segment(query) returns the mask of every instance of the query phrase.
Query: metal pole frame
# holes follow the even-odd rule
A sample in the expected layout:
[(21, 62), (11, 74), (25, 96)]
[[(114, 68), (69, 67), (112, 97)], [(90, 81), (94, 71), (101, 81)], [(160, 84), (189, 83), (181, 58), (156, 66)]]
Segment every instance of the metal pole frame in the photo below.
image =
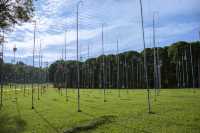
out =
[(103, 55), (102, 59), (103, 57), (102, 65), (102, 69), (103, 73), (102, 78), (102, 85), (104, 96), (104, 102), (106, 102), (106, 95), (105, 82), (105, 64), (104, 51), (104, 24), (102, 24), (102, 57)]
[(83, 1), (79, 1), (77, 4), (77, 86), (78, 92), (77, 96), (78, 94), (77, 99), (78, 97), (77, 101), (78, 100), (77, 102), (78, 106), (77, 104), (78, 108), (77, 111), (80, 112), (81, 112), (80, 105), (80, 89), (79, 85), (80, 81), (80, 73), (79, 66), (80, 68), (79, 63), (79, 7), (82, 2), (83, 4)]
[(156, 44), (156, 40), (155, 25), (155, 12), (153, 15), (153, 38), (154, 52), (154, 83), (155, 95), (154, 100), (156, 101), (157, 100), (156, 95), (157, 97), (158, 85), (158, 65), (157, 61), (158, 63), (157, 58), (157, 54), (156, 50), (157, 52)]
[[(64, 72), (65, 77), (64, 75), (65, 83), (65, 91), (66, 95), (65, 93), (66, 97), (66, 101), (68, 101), (68, 96), (67, 83), (67, 68), (65, 68), (65, 74)], [(65, 54), (65, 63), (67, 59), (66, 53), (67, 51), (67, 29), (65, 32), (65, 50), (64, 48)]]
[(141, 17), (142, 27), (141, 26), (142, 30), (143, 43), (144, 51), (144, 75), (146, 84), (147, 94), (147, 99), (148, 101), (147, 100), (148, 104), (148, 113), (151, 113), (151, 109), (150, 96), (150, 92), (148, 82), (148, 71), (147, 66), (146, 53), (146, 49), (145, 36), (144, 27), (143, 12), (142, 0), (140, 0), (140, 11), (141, 15), (140, 13)]
[(191, 42), (190, 44), (190, 56), (191, 60), (190, 58), (191, 64), (191, 68), (192, 74), (193, 86), (192, 86), (194, 94), (196, 92), (195, 89), (195, 81), (194, 72), (193, 59), (192, 46)]
[(3, 105), (3, 83), (4, 85), (3, 80), (3, 70), (2, 72), (3, 65), (3, 61), (4, 57), (3, 59), (4, 53), (4, 44), (3, 46), (4, 40), (4, 32), (3, 30), (3, 34), (2, 38), (3, 36), (2, 44), (0, 44), (2, 51), (0, 51), (0, 54), (3, 54), (1, 55), (0, 56), (1, 57), (0, 60), (0, 70), (1, 68), (0, 73), (0, 83), (1, 95), (0, 93), (1, 97), (0, 101), (1, 99), (0, 104), (0, 111), (2, 109)]
[(117, 39), (117, 83), (118, 93), (118, 97), (122, 96), (121, 95), (121, 90), (119, 86), (120, 79), (118, 78), (120, 77), (119, 72), (120, 71), (119, 66), (119, 42)]
[(32, 94), (31, 99), (32, 97), (31, 101), (32, 103), (32, 107), (30, 108), (34, 109), (34, 82), (33, 84), (34, 76), (33, 77), (34, 72), (35, 60), (35, 49), (36, 39), (35, 41), (36, 35), (36, 21), (32, 21), (34, 22), (34, 38), (33, 51), (33, 60), (32, 64), (33, 62), (32, 66), (33, 64), (32, 75), (32, 87), (31, 85), (32, 90)]

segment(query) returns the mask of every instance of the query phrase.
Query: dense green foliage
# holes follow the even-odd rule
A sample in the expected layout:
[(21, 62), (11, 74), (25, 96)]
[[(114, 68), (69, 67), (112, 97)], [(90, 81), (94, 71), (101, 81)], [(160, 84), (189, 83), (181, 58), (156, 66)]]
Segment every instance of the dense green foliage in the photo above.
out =
[(18, 64), (12, 65), (14, 64), (4, 63), (2, 67), (2, 70), (3, 80), (4, 84), (11, 83), (33, 83), (43, 83), (47, 81), (48, 77), (48, 73), (46, 68), (42, 69), (43, 68), (34, 68), (31, 66), (25, 65), (24, 63), (20, 62), (16, 63)]
[[(89, 59), (84, 62), (79, 62), (80, 68), (80, 87), (85, 88), (145, 88), (144, 80), (143, 59), (143, 52), (139, 53), (135, 51), (128, 51), (130, 52), (121, 53), (118, 55), (113, 55), (101, 56), (97, 58), (93, 58)], [(179, 42), (163, 48), (158, 48), (156, 49), (159, 56), (160, 71), (161, 83), (161, 88), (173, 88), (180, 87), (178, 88), (192, 87), (192, 66), (194, 70), (195, 87), (200, 85), (199, 77), (200, 73), (198, 68), (200, 64), (200, 42), (192, 42), (192, 56), (193, 62), (191, 66), (190, 45), (190, 43), (184, 42)], [(77, 61), (65, 61), (61, 60), (57, 61), (50, 66), (49, 73), (49, 77), (51, 82), (53, 82), (56, 87), (76, 87), (77, 83)], [(152, 89), (154, 86), (154, 48), (146, 48), (147, 55), (148, 75), (149, 85)], [(119, 81), (117, 80), (118, 64), (117, 66), (119, 56), (119, 75), (120, 73)], [(105, 62), (104, 69), (104, 75), (103, 72), (103, 57)]]
[[(145, 88), (144, 80), (143, 59), (143, 52), (139, 53), (134, 51), (128, 51), (130, 52), (121, 53), (118, 55), (113, 55), (101, 56), (97, 58), (93, 58), (89, 59), (84, 62), (79, 62), (80, 68), (80, 87), (83, 88)], [(192, 45), (193, 66), (191, 63), (189, 43), (185, 42), (178, 42), (170, 46), (162, 48), (158, 48), (160, 66), (161, 84), (161, 88), (188, 88), (193, 86), (192, 69), (192, 65), (194, 70), (195, 88), (200, 86), (200, 48), (200, 42), (193, 42)], [(34, 83), (45, 82), (49, 79), (56, 87), (63, 88), (61, 87), (75, 88), (77, 84), (77, 61), (65, 61), (61, 60), (53, 63), (49, 68), (50, 69), (44, 68), (45, 69), (35, 68), (31, 67), (19, 62), (17, 65), (7, 64), (8, 63), (3, 64), (3, 68), (1, 69), (3, 72), (3, 79), (4, 83), (10, 83), (14, 82), (21, 83), (30, 83), (33, 81)], [(149, 85), (152, 89), (154, 86), (154, 49), (149, 48), (146, 49), (147, 53), (148, 75)], [(119, 59), (119, 82), (117, 78), (118, 66), (118, 57)], [(102, 65), (103, 57), (105, 62), (104, 69), (104, 75), (103, 72), (103, 63)]]
[(34, 8), (33, 5), (33, 0), (1, 0), (0, 3), (0, 30), (8, 30), (13, 26), (16, 24), (21, 24), (22, 22), (26, 22), (30, 20), (33, 15)]
[[(31, 110), (31, 89), (27, 88), (25, 97), (23, 94), (23, 90), (20, 85), (17, 89), (17, 93), (18, 101), (15, 100), (15, 91), (5, 86), (4, 89), (4, 105), (0, 113), (0, 133), (7, 133), (62, 133), (71, 129), (76, 129), (76, 127), (83, 127), (78, 129), (77, 128), (77, 133), (200, 133), (200, 91), (198, 91), (194, 94), (192, 91), (183, 89), (179, 90), (161, 90), (157, 102), (152, 101), (152, 108), (153, 114), (147, 114), (146, 97), (146, 90), (131, 90), (128, 95), (126, 91), (127, 90), (121, 91), (121, 98), (118, 97), (118, 90), (106, 91), (107, 102), (103, 102), (103, 91), (97, 90), (85, 90), (81, 89), (81, 108), (82, 112), (77, 112), (77, 93), (75, 89), (68, 89), (68, 102), (66, 102), (65, 94), (65, 90), (63, 89), (62, 95), (58, 93), (58, 90), (50, 88), (41, 96), (39, 102), (37, 99), (37, 88), (34, 95), (35, 101), (35, 109)], [(99, 125), (95, 126), (95, 123), (101, 122), (101, 119), (106, 117), (111, 118)], [(88, 125), (93, 127), (89, 128), (88, 129)]]

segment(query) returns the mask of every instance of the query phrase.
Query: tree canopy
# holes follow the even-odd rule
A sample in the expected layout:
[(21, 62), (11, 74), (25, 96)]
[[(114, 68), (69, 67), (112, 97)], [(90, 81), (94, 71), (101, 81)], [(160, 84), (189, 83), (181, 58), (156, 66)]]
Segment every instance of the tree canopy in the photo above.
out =
[[(143, 52), (127, 51), (128, 52), (121, 53), (117, 55), (108, 55), (100, 56), (96, 58), (91, 58), (83, 62), (78, 62), (80, 67), (80, 88), (102, 88), (103, 86), (107, 88), (144, 88), (144, 79)], [(183, 42), (178, 42), (169, 46), (161, 48), (157, 48), (159, 56), (159, 60), (161, 77), (161, 82), (162, 88), (177, 88), (192, 87), (192, 80), (190, 48), (189, 48), (191, 43), (192, 49), (192, 54), (194, 74), (195, 80), (195, 87), (200, 86), (200, 42), (191, 42), (193, 43)], [(48, 80), (53, 83), (55, 87), (66, 87), (73, 88), (77, 87), (77, 61), (68, 61), (58, 60), (50, 65), (49, 69), (45, 68), (35, 68), (26, 65), (19, 61), (16, 65), (5, 63), (4, 62), (3, 66), (4, 83), (10, 83), (14, 82), (13, 75), (16, 75), (16, 83), (24, 83), (24, 79), (26, 84), (32, 82), (36, 83), (45, 82)], [(147, 55), (148, 75), (149, 87), (154, 88), (154, 48), (147, 48), (146, 51)], [(119, 76), (119, 82), (117, 78), (118, 67), (118, 57), (119, 59)], [(103, 56), (105, 61), (104, 70), (104, 75), (102, 70), (103, 68)], [(102, 79), (106, 79), (104, 83), (102, 83)]]
[[(102, 69), (103, 55), (96, 58), (89, 59), (84, 62), (80, 62), (80, 87), (85, 88), (101, 88), (103, 79), (105, 79), (104, 87), (109, 88), (144, 88), (144, 81), (143, 52), (130, 51), (121, 53), (119, 55), (104, 55), (105, 65), (104, 69), (105, 73), (104, 75)], [(168, 46), (161, 48), (157, 48), (159, 56), (160, 71), (161, 81), (162, 88), (177, 88), (179, 81), (180, 87), (191, 87), (192, 83), (190, 50), (189, 47), (191, 43), (192, 46), (193, 64), (195, 76), (195, 84), (196, 86), (200, 85), (200, 81), (198, 81), (200, 73), (197, 68), (200, 66), (200, 42), (194, 42), (190, 43), (186, 42), (178, 42)], [(62, 61), (57, 61), (50, 66), (49, 71), (49, 77), (51, 82), (57, 87), (63, 87), (66, 85), (69, 87), (76, 87), (77, 81), (77, 68), (76, 61)], [(147, 48), (146, 51), (147, 55), (148, 75), (149, 86), (152, 88), (154, 87), (154, 48)], [(117, 79), (117, 74), (118, 70), (117, 66), (117, 56), (119, 57), (119, 74), (120, 72), (119, 82)], [(183, 84), (188, 82), (187, 86)], [(188, 77), (187, 82), (185, 77)]]
[(34, 9), (33, 2), (35, 0), (0, 0), (0, 30), (9, 30), (16, 24), (21, 24), (21, 23), (29, 21), (33, 16), (33, 13)]

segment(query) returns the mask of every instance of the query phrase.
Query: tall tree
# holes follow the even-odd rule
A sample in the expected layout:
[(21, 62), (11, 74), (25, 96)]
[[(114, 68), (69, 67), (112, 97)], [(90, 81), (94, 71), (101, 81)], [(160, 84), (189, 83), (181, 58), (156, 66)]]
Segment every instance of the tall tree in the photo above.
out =
[(0, 30), (10, 30), (14, 25), (24, 23), (22, 22), (27, 22), (33, 17), (33, 13), (34, 9), (33, 2), (35, 0), (1, 0), (0, 3)]

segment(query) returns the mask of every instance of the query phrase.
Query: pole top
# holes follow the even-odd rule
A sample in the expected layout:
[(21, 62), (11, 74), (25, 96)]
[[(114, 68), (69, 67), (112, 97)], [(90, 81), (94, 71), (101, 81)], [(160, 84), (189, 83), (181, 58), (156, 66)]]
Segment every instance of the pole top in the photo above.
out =
[(13, 50), (13, 52), (16, 52), (17, 50), (16, 45), (14, 45)]

